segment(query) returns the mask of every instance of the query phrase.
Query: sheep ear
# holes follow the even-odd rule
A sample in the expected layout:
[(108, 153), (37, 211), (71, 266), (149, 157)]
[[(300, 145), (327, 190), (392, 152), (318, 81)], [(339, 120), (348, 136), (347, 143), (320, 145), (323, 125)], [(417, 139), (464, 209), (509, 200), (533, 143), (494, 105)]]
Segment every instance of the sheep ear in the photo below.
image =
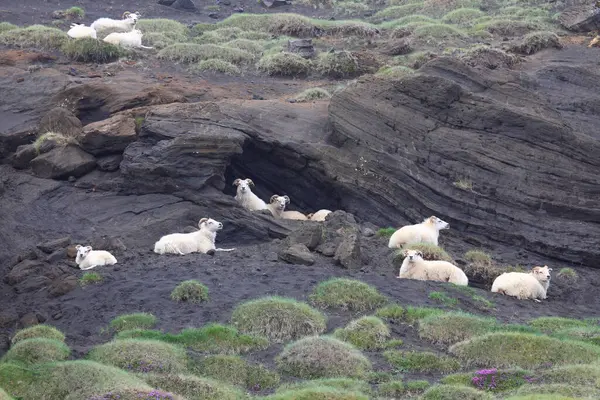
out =
[(254, 186), (254, 182), (250, 179), (246, 179), (246, 182), (250, 185)]
[(418, 256), (423, 257), (423, 253), (420, 251), (418, 251), (417, 254)]
[(80, 245), (76, 245), (76, 249), (78, 250), (83, 246)]
[(284, 196), (283, 196), (286, 202), (286, 204), (289, 204), (290, 202), (290, 198), (286, 195)]
[(273, 195), (270, 199), (270, 203), (272, 203), (276, 200), (278, 196), (277, 195)]
[(208, 221), (208, 218), (201, 218), (199, 221), (198, 225), (200, 226), (204, 223)]
[(404, 257), (408, 256), (408, 250), (404, 250), (402, 254), (403, 254)]
[(86, 246), (86, 248), (85, 249), (89, 251), (93, 250), (92, 249), (92, 246)]
[(241, 180), (240, 179), (236, 179), (233, 183), (234, 186), (238, 186)]
[(127, 11), (126, 10), (123, 14), (122, 18), (124, 19), (128, 17), (131, 13), (132, 12)]

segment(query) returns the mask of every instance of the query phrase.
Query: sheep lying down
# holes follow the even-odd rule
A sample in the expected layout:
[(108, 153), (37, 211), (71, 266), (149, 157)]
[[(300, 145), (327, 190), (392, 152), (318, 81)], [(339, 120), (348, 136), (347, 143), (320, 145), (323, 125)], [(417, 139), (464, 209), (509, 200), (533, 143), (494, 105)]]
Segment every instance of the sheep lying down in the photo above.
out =
[(494, 280), (491, 290), (493, 292), (515, 297), (518, 299), (532, 299), (537, 302), (547, 299), (547, 292), (550, 282), (552, 269), (547, 266), (541, 267), (536, 265), (529, 273), (513, 272), (503, 273)]
[(468, 279), (466, 275), (461, 269), (449, 262), (438, 260), (432, 261), (424, 260), (422, 252), (415, 250), (405, 250), (403, 254), (405, 258), (399, 272), (398, 278), (421, 280), (427, 280), (453, 283), (458, 285), (468, 286)]
[(236, 248), (226, 249), (215, 248), (215, 242), (217, 231), (222, 229), (224, 225), (220, 222), (209, 218), (202, 218), (198, 225), (200, 229), (198, 231), (189, 233), (176, 233), (163, 236), (155, 243), (154, 252), (158, 254), (176, 254), (183, 255), (197, 252), (207, 254), (214, 254), (215, 251), (232, 251)]
[(97, 266), (110, 265), (117, 264), (117, 259), (111, 254), (107, 251), (101, 250), (93, 250), (91, 246), (86, 246), (76, 245), (77, 252), (77, 256), (75, 261), (81, 270), (86, 270), (91, 269)]

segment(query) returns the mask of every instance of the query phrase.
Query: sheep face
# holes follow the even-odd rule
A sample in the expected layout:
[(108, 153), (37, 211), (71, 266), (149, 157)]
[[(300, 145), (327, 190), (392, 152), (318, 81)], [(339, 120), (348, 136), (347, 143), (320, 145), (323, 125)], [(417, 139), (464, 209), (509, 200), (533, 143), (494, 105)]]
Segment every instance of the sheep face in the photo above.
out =
[(286, 205), (290, 203), (290, 199), (287, 195), (283, 196), (273, 195), (270, 200), (270, 203), (275, 205), (278, 210), (282, 211), (285, 209)]
[(77, 252), (76, 259), (76, 263), (80, 263), (92, 250), (92, 246), (84, 246), (78, 245), (76, 246)]
[(237, 190), (239, 194), (240, 193), (244, 194), (251, 191), (250, 186), (254, 186), (253, 180), (249, 179), (236, 179), (233, 184), (233, 185), (237, 186)]
[(213, 219), (207, 218), (202, 218), (199, 222), (199, 226), (201, 230), (203, 228), (211, 232), (217, 232), (217, 231), (222, 229), (224, 225), (220, 222)]
[(415, 250), (404, 250), (403, 254), (405, 258), (408, 258), (409, 262), (415, 262), (421, 260), (423, 256), (422, 252)]
[(546, 265), (542, 267), (537, 266), (532, 269), (531, 273), (538, 281), (543, 282), (548, 282), (551, 280), (551, 276), (552, 268), (550, 268)]
[(435, 216), (431, 216), (425, 221), (427, 222), (435, 227), (437, 231), (441, 230), (448, 229), (450, 228), (449, 223), (446, 222)]
[(135, 22), (139, 19), (141, 15), (137, 12), (131, 13), (127, 11), (123, 13), (123, 19), (127, 19), (132, 21)]

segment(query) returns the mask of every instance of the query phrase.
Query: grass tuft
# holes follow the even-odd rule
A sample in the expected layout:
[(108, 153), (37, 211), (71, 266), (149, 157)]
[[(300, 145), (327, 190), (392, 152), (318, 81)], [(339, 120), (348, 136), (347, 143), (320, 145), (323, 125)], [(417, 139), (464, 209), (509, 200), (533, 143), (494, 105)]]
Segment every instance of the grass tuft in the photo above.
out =
[(258, 390), (271, 389), (279, 384), (280, 378), (278, 374), (270, 371), (261, 365), (251, 365), (238, 356), (222, 355), (215, 355), (204, 358), (199, 364), (197, 368), (197, 373), (203, 376), (215, 379), (229, 384)]
[(568, 340), (561, 340), (542, 335), (514, 332), (498, 332), (475, 337), (456, 344), (450, 347), (450, 352), (462, 360), (468, 365), (477, 366), (484, 366), (534, 368), (549, 363), (555, 364), (584, 363), (595, 361), (600, 357), (600, 348), (586, 343)]
[(4, 32), (18, 28), (18, 26), (8, 22), (0, 22), (0, 34)]
[(464, 26), (471, 26), (474, 20), (481, 17), (485, 15), (484, 11), (474, 8), (460, 8), (452, 11), (448, 13), (441, 19), (444, 23), (457, 25)]
[(309, 73), (312, 64), (311, 62), (296, 54), (287, 52), (282, 52), (280, 53), (268, 54), (262, 57), (257, 64), (257, 68), (261, 71), (273, 76), (296, 76), (305, 75)]
[(433, 291), (429, 293), (428, 298), (444, 305), (448, 307), (452, 307), (457, 305), (459, 301), (455, 298), (449, 296), (446, 292)]
[(488, 266), (492, 264), (492, 259), (490, 255), (481, 250), (472, 249), (466, 252), (464, 255), (465, 260), (469, 262)]
[(172, 300), (180, 302), (200, 303), (201, 302), (208, 301), (209, 296), (209, 292), (207, 287), (203, 284), (196, 280), (186, 280), (177, 285), (172, 291), (170, 296)]
[(145, 374), (141, 377), (151, 386), (170, 391), (184, 396), (190, 400), (237, 400), (242, 399), (244, 395), (239, 389), (235, 388), (216, 380), (191, 375), (175, 374)]
[[(380, 69), (375, 75), (378, 76), (393, 79), (397, 79), (405, 77), (414, 73), (413, 69), (403, 66), (387, 66)], [(389, 236), (391, 236), (392, 232)]]
[(276, 360), (277, 366), (281, 372), (303, 379), (348, 377), (353, 378), (364, 378), (371, 370), (371, 363), (363, 354), (351, 345), (331, 337), (325, 336), (320, 337), (314, 336), (301, 339), (286, 346)]
[(355, 392), (359, 392), (367, 395), (371, 394), (371, 388), (369, 384), (362, 380), (347, 378), (324, 378), (322, 379), (318, 379), (289, 383), (281, 386), (277, 389), (277, 393), (286, 391), (308, 389), (306, 388), (330, 387), (336, 389)]
[(332, 336), (351, 344), (362, 350), (376, 350), (384, 347), (388, 338), (390, 337), (390, 331), (387, 325), (379, 318), (371, 316), (366, 316), (352, 321), (344, 328), (337, 329)]
[(576, 326), (556, 331), (552, 335), (558, 338), (578, 340), (586, 342), (597, 345), (600, 345), (600, 326)]
[(69, 38), (67, 34), (60, 29), (41, 25), (35, 25), (25, 28), (19, 28), (6, 30), (0, 34), (0, 44), (21, 48), (36, 48), (42, 50), (58, 50), (66, 43)]
[(70, 348), (63, 342), (58, 340), (38, 337), (29, 339), (21, 340), (12, 346), (0, 361), (2, 362), (19, 364), (25, 366), (50, 362), (66, 360), (70, 354)]
[(578, 280), (578, 275), (576, 271), (572, 268), (563, 268), (557, 273), (557, 278), (565, 280), (570, 282), (574, 282)]
[(375, 313), (375, 316), (395, 321), (399, 321), (403, 319), (404, 313), (404, 308), (399, 305), (395, 304), (390, 305), (377, 309)]
[(190, 63), (202, 60), (215, 59), (226, 61), (233, 64), (240, 64), (249, 63), (253, 61), (255, 57), (252, 53), (236, 48), (234, 48), (212, 44), (181, 43), (177, 43), (166, 47), (158, 52), (158, 57), (162, 59), (184, 63)]
[(382, 237), (390, 238), (393, 234), (397, 229), (392, 227), (388, 227), (386, 228), (380, 228), (377, 232), (377, 236)]
[(326, 318), (322, 313), (306, 304), (293, 299), (274, 296), (254, 300), (241, 304), (234, 309), (231, 319), (233, 325), (243, 332), (263, 336), (276, 343), (281, 343), (291, 340), (295, 340), (305, 336), (311, 336), (321, 334), (326, 328)]
[(536, 395), (541, 399), (547, 399), (549, 395), (562, 396), (566, 396), (567, 399), (574, 399), (572, 398), (580, 399), (584, 398), (589, 399), (596, 399), (600, 398), (600, 390), (589, 386), (584, 386), (561, 384), (543, 384), (541, 385), (524, 385), (515, 390), (514, 394), (519, 396)]
[(37, 154), (39, 154), (43, 145), (47, 142), (51, 142), (56, 146), (64, 147), (70, 145), (78, 145), (77, 138), (67, 135), (61, 133), (53, 132), (46, 132), (38, 137), (33, 144)]
[(35, 338), (41, 338), (52, 339), (64, 342), (66, 336), (60, 331), (54, 327), (47, 325), (42, 324), (38, 324), (31, 327), (20, 330), (16, 332), (11, 341), (13, 345), (23, 340)]
[(414, 38), (424, 42), (438, 44), (438, 42), (442, 40), (455, 39), (464, 39), (466, 36), (462, 31), (455, 27), (451, 25), (443, 24), (432, 24), (428, 25), (421, 26), (415, 29), (413, 33)]
[(232, 40), (224, 44), (225, 46), (233, 48), (237, 48), (254, 54), (261, 54), (264, 49), (263, 45), (255, 39), (240, 38), (238, 39)]
[(530, 55), (547, 48), (554, 48), (561, 49), (562, 47), (559, 37), (554, 32), (546, 31), (538, 31), (529, 33), (518, 43), (512, 46), (511, 49), (514, 52), (526, 55)]
[(355, 76), (362, 73), (358, 60), (351, 52), (343, 50), (343, 51), (320, 53), (318, 56), (316, 64), (316, 69), (323, 75), (338, 79)]
[(85, 12), (83, 8), (75, 6), (74, 6), (64, 10), (64, 15), (69, 19), (81, 19), (85, 16)]
[(539, 371), (536, 377), (538, 381), (546, 383), (552, 383), (573, 385), (582, 386), (596, 386), (597, 388), (600, 378), (600, 365), (596, 364), (584, 364), (580, 365), (571, 365), (557, 366), (552, 368)]
[(296, 390), (291, 390), (278, 393), (263, 398), (263, 400), (369, 400), (368, 396), (360, 392), (349, 391), (325, 386), (315, 386)]
[(410, 381), (405, 383), (400, 380), (395, 380), (397, 381), (392, 381), (383, 383), (379, 385), (378, 390), (379, 395), (388, 398), (401, 398), (417, 396), (426, 390), (430, 386), (429, 382), (422, 380)]
[(327, 90), (320, 88), (309, 88), (300, 93), (294, 97), (294, 101), (302, 103), (305, 102), (309, 102), (318, 100), (331, 99), (331, 94)]
[(319, 283), (315, 288), (310, 296), (312, 302), (319, 307), (324, 308), (338, 308), (361, 312), (368, 311), (383, 305), (386, 301), (386, 297), (381, 294), (377, 289), (361, 281), (344, 278), (335, 278)]
[(464, 340), (490, 332), (497, 324), (496, 320), (492, 318), (481, 317), (461, 312), (450, 312), (438, 315), (434, 315), (424, 318), (419, 321), (419, 336), (435, 344), (446, 345), (446, 346), (460, 342)]
[(530, 321), (528, 324), (529, 325), (546, 333), (552, 333), (569, 328), (591, 326), (598, 325), (598, 319), (582, 320), (568, 318), (558, 317), (540, 317)]
[(413, 3), (401, 5), (388, 7), (379, 11), (373, 15), (371, 19), (375, 22), (380, 22), (384, 21), (395, 20), (417, 14), (422, 10), (422, 3)]
[(110, 323), (110, 328), (117, 332), (128, 330), (137, 329), (149, 329), (155, 326), (157, 322), (157, 318), (153, 314), (143, 312), (139, 313), (136, 313), (121, 315), (113, 319)]
[(429, 352), (425, 352), (388, 350), (384, 352), (384, 356), (389, 363), (400, 371), (403, 372), (442, 372), (446, 373), (455, 371), (461, 368), (460, 362), (454, 358)]
[(435, 315), (440, 315), (445, 313), (445, 311), (441, 309), (436, 308), (420, 307), (412, 307), (410, 306), (406, 308), (404, 315), (404, 320), (409, 324), (413, 324), (424, 318)]
[(82, 286), (86, 286), (86, 285), (99, 283), (103, 281), (103, 277), (98, 273), (96, 272), (85, 272), (79, 280), (80, 285)]
[(202, 72), (206, 72), (221, 73), (232, 76), (238, 75), (242, 74), (240, 68), (235, 65), (223, 60), (215, 59), (201, 60), (197, 65), (191, 67), (192, 70)]
[(138, 20), (136, 24), (136, 28), (140, 30), (144, 33), (144, 38), (147, 33), (164, 33), (174, 35), (178, 35), (185, 38), (189, 35), (189, 29), (183, 24), (177, 21), (169, 19), (144, 19), (146, 18)]
[(422, 252), (424, 260), (441, 260), (450, 262), (454, 262), (453, 258), (442, 248), (430, 243), (408, 243), (401, 248), (395, 255), (394, 262), (399, 263), (398, 265), (401, 265), (404, 257), (403, 252), (405, 250), (416, 250)]
[(74, 61), (89, 63), (106, 63), (114, 61), (124, 54), (120, 47), (92, 38), (71, 39), (63, 45), (62, 50), (68, 58)]
[(465, 386), (443, 385), (435, 385), (424, 392), (420, 399), (423, 400), (453, 400), (457, 399), (466, 400), (492, 400), (493, 396), (488, 393), (480, 391), (474, 388)]

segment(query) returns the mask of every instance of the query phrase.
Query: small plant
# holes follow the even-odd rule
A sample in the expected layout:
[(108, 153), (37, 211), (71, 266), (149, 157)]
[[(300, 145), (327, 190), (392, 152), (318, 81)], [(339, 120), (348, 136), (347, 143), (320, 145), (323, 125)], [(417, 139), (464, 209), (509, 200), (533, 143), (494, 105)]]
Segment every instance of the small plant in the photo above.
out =
[(316, 305), (323, 308), (340, 308), (352, 311), (368, 311), (383, 305), (386, 301), (386, 297), (381, 294), (377, 289), (361, 281), (344, 278), (335, 278), (319, 283), (315, 288), (310, 296), (311, 301)]
[(484, 265), (489, 265), (492, 263), (492, 259), (490, 255), (481, 250), (479, 250), (474, 249), (466, 252), (464, 255), (465, 260), (469, 262), (476, 263)]
[(257, 64), (257, 68), (261, 71), (273, 76), (300, 76), (308, 74), (312, 65), (311, 62), (296, 54), (287, 52), (282, 52), (280, 53), (268, 54), (262, 57)]
[(451, 307), (455, 306), (458, 304), (458, 300), (455, 298), (450, 297), (444, 292), (443, 292), (434, 291), (429, 293), (428, 298), (432, 300), (434, 300), (446, 306)]
[(385, 344), (390, 335), (390, 331), (386, 324), (379, 318), (371, 316), (367, 316), (351, 321), (344, 329), (337, 329), (332, 336), (352, 344), (358, 348), (364, 350), (374, 350), (382, 348)]
[(103, 278), (99, 273), (95, 272), (85, 272), (79, 280), (80, 285), (83, 286), (102, 282)]
[(203, 284), (196, 280), (188, 280), (182, 282), (178, 285), (175, 288), (171, 293), (171, 299), (175, 301), (182, 302), (198, 303), (203, 302), (208, 300), (209, 294), (208, 288)]
[(305, 90), (293, 98), (297, 102), (307, 102), (319, 100), (327, 99), (331, 98), (331, 94), (324, 89), (320, 88), (311, 88)]
[(472, 387), (465, 386), (443, 385), (434, 385), (425, 391), (419, 399), (422, 400), (452, 400), (456, 399), (467, 400), (493, 400), (493, 396), (488, 393), (480, 391)]
[(145, 118), (141, 116), (136, 116), (135, 118), (135, 122), (136, 132), (140, 133), (143, 124), (145, 120)]
[(85, 16), (85, 12), (83, 8), (74, 6), (68, 9), (64, 10), (64, 14), (67, 19), (81, 19)]
[(578, 280), (578, 275), (576, 271), (572, 268), (561, 268), (557, 275), (557, 278), (572, 282), (574, 282)]
[(440, 247), (430, 243), (409, 243), (404, 245), (401, 250), (396, 253), (394, 260), (394, 262), (398, 267), (403, 261), (404, 256), (403, 251), (406, 250), (415, 250), (420, 251), (423, 255), (423, 259), (428, 260), (441, 260), (450, 262), (454, 262), (453, 258), (443, 249)]
[(28, 328), (18, 331), (14, 336), (11, 341), (12, 345), (13, 345), (23, 340), (34, 338), (43, 338), (52, 339), (64, 342), (65, 338), (65, 335), (57, 329), (51, 326), (42, 324), (38, 324)]
[(117, 332), (134, 329), (149, 329), (155, 326), (157, 322), (157, 318), (152, 314), (143, 312), (139, 313), (128, 314), (122, 315), (115, 318), (110, 322), (110, 328)]
[(392, 236), (393, 234), (397, 229), (392, 227), (388, 227), (386, 228), (380, 228), (377, 232), (377, 236), (382, 237), (386, 237), (388, 238)]
[(472, 191), (473, 189), (473, 182), (469, 179), (463, 178), (454, 182), (453, 185), (462, 190), (468, 191)]
[(568, 318), (558, 317), (540, 317), (530, 321), (529, 325), (542, 331), (548, 333), (552, 333), (569, 328), (578, 327), (583, 327), (597, 325), (598, 321), (597, 319), (585, 320), (581, 320)]
[(214, 59), (201, 60), (197, 65), (196, 65), (191, 68), (196, 71), (205, 72), (221, 73), (223, 74), (232, 76), (241, 74), (240, 68), (233, 64), (224, 60)]
[(514, 389), (527, 383), (532, 383), (536, 380), (531, 376), (529, 372), (522, 370), (513, 370), (499, 371), (494, 368), (492, 369), (484, 369), (476, 371), (471, 379), (471, 382), (477, 389), (494, 392), (499, 392)]
[(384, 356), (389, 363), (402, 372), (452, 372), (458, 370), (461, 366), (458, 360), (450, 357), (429, 352), (421, 352), (411, 351), (407, 352), (392, 350), (384, 351)]
[(437, 308), (419, 307), (410, 307), (410, 306), (405, 309), (404, 319), (407, 323), (412, 324), (416, 323), (421, 319), (429, 316), (436, 315), (440, 315), (445, 313), (445, 311)]
[(35, 150), (37, 154), (40, 154), (42, 148), (47, 142), (51, 142), (53, 145), (63, 147), (70, 145), (78, 145), (78, 142), (76, 138), (72, 136), (68, 136), (60, 133), (52, 132), (46, 132), (38, 137), (33, 144)]
[(480, 304), (483, 308), (490, 309), (494, 308), (495, 304), (491, 301), (484, 297), (479, 295), (472, 295), (472, 300)]
[(144, 374), (145, 381), (153, 387), (159, 387), (164, 390), (169, 390), (183, 396), (188, 399), (219, 400), (238, 400), (244, 398), (240, 390), (222, 382), (207, 378), (192, 375), (172, 374)]
[(377, 309), (374, 315), (380, 318), (383, 318), (396, 321), (400, 321), (403, 317), (404, 313), (404, 308), (396, 304), (392, 304), (385, 307)]

